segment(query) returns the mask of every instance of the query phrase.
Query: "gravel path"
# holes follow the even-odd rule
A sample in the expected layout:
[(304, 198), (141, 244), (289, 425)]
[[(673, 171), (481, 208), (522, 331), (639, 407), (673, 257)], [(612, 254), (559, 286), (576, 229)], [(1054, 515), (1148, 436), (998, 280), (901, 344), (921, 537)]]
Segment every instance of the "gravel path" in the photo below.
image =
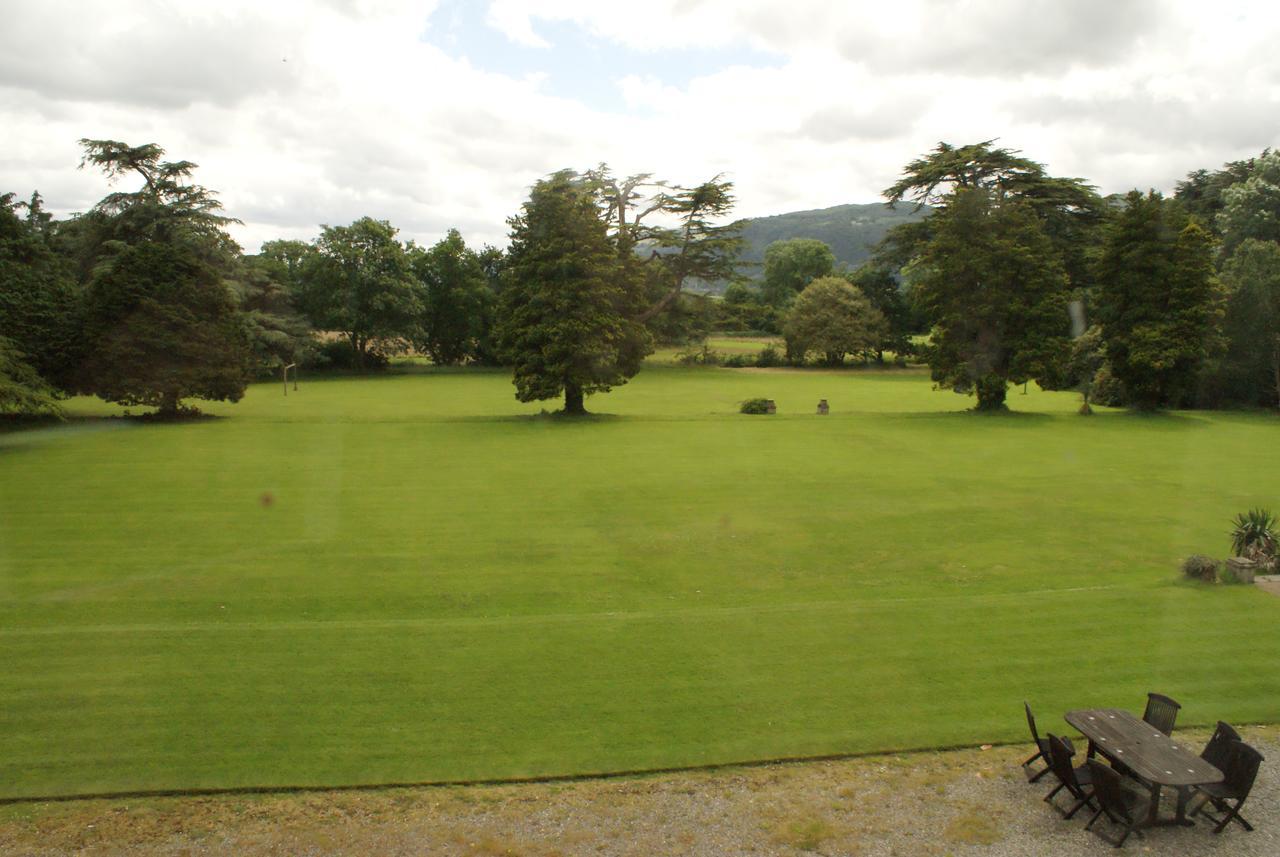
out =
[[(696, 773), (530, 785), (396, 789), (365, 792), (315, 792), (300, 795), (96, 801), (55, 804), (18, 804), (0, 807), (0, 854), (191, 855), (226, 854), (303, 855), (353, 854), (502, 856), (603, 855), (917, 855), (1102, 855), (1116, 852), (1083, 828), (1084, 820), (1065, 821), (1040, 801), (1050, 786), (1027, 783), (1018, 767), (1028, 748), (1012, 747), (741, 768)], [(1280, 729), (1256, 726), (1242, 733), (1267, 756), (1245, 813), (1258, 829), (1250, 834), (1235, 824), (1219, 837), (1204, 823), (1190, 829), (1157, 829), (1126, 843), (1126, 852), (1243, 857), (1280, 854)], [(1178, 736), (1198, 747), (1208, 735), (1190, 730)]]

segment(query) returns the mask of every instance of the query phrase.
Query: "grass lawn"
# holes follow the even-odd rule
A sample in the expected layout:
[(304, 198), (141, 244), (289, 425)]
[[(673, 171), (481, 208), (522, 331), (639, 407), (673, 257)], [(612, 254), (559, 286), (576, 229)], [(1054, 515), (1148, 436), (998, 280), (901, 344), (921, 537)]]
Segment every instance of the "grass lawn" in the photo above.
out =
[[(1011, 417), (960, 414), (971, 400), (933, 390), (919, 371), (845, 372), (649, 368), (629, 385), (587, 403), (607, 416), (569, 423), (514, 401), (505, 373), (425, 372), (359, 380), (307, 380), (285, 399), (278, 384), (256, 385), (239, 405), (209, 407), (226, 418), (173, 426), (79, 419), (67, 427), (0, 434), (0, 797), (144, 789), (402, 782), (580, 773), (993, 741), (1023, 736), (1021, 700), (1032, 700), (1044, 729), (1066, 729), (1058, 715), (1069, 707), (1111, 705), (1140, 709), (1148, 689), (1181, 699), (1184, 723), (1280, 721), (1274, 666), (1280, 650), (1280, 600), (1248, 587), (1208, 587), (1179, 581), (1177, 562), (1191, 551), (1225, 555), (1230, 516), (1251, 506), (1280, 506), (1280, 422), (1268, 415), (1074, 416), (1075, 395), (1011, 392)], [(760, 395), (777, 400), (777, 417), (738, 416), (736, 403)], [(79, 415), (110, 413), (100, 402), (76, 401)], [(831, 416), (812, 414), (819, 397), (831, 401)]]

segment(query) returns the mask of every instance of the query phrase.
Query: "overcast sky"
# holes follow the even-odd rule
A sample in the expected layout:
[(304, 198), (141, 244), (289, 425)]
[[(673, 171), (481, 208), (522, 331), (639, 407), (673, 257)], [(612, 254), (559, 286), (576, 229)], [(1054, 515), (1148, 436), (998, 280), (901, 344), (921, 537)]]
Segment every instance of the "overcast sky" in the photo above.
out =
[(344, 224), (364, 214), (389, 220), (408, 238), (431, 243), (456, 226), (471, 244), (506, 244), (505, 218), (517, 210), (536, 178), (560, 168), (584, 169), (605, 160), (619, 173), (646, 172), (689, 185), (723, 172), (736, 183), (741, 217), (877, 200), (907, 162), (942, 140), (959, 144), (995, 137), (1063, 175), (1082, 176), (1106, 192), (1152, 187), (1168, 190), (1187, 171), (1250, 155), (1280, 142), (1280, 13), (1273, 2), (1181, 2), (1177, 0), (644, 0), (436, 0), (270, 0), (113, 0), (109, 7), (72, 0), (0, 0), (0, 192), (39, 190), (59, 215), (86, 209), (108, 189), (100, 174), (77, 170), (80, 137), (160, 143), (172, 158), (196, 161), (198, 182), (218, 191), (230, 214), (245, 222), (233, 232), (250, 253), (271, 237), (313, 239), (321, 224)]

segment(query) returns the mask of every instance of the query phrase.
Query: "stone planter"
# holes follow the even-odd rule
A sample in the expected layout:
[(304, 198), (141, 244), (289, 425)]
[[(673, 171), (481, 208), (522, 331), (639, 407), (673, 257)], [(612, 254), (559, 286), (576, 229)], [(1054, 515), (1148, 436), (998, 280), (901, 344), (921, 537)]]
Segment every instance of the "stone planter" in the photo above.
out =
[(1241, 557), (1233, 557), (1226, 560), (1226, 567), (1230, 575), (1239, 583), (1250, 584), (1254, 582), (1257, 565), (1253, 560)]
[(767, 402), (767, 414), (776, 414), (776, 405), (773, 399), (769, 399)]
[(821, 399), (817, 406), (817, 414), (821, 415), (825, 415), (829, 414), (829, 406), (826, 399)]

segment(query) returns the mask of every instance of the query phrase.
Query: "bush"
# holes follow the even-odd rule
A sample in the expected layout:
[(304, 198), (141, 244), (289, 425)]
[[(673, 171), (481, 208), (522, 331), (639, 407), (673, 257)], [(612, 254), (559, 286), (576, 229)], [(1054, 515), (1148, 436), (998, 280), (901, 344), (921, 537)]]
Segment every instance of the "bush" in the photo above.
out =
[[(350, 342), (344, 339), (335, 339), (322, 344), (317, 351), (314, 360), (314, 367), (319, 369), (353, 371), (357, 369), (356, 353)], [(386, 368), (389, 364), (389, 359), (385, 353), (370, 350), (367, 355), (366, 363), (368, 371), (378, 371)]]
[(1218, 576), (1219, 561), (1205, 555), (1195, 554), (1184, 559), (1182, 566), (1182, 573), (1189, 578), (1210, 582), (1214, 582)]
[(1104, 362), (1095, 374), (1092, 383), (1090, 391), (1090, 399), (1093, 404), (1111, 407), (1120, 407), (1127, 404), (1122, 384), (1113, 374), (1109, 363)]
[(744, 368), (756, 366), (756, 359), (749, 355), (735, 354), (727, 356), (724, 360), (723, 365), (729, 368)]
[(756, 366), (762, 368), (772, 368), (784, 365), (784, 359), (775, 346), (771, 345), (767, 345), (758, 354), (755, 361)]
[(696, 347), (690, 347), (676, 355), (676, 361), (681, 365), (689, 366), (700, 365), (714, 366), (722, 364), (723, 359), (720, 354), (704, 344)]
[(765, 398), (756, 398), (744, 401), (740, 407), (740, 413), (747, 414), (765, 414), (769, 413), (769, 406), (770, 400)]

